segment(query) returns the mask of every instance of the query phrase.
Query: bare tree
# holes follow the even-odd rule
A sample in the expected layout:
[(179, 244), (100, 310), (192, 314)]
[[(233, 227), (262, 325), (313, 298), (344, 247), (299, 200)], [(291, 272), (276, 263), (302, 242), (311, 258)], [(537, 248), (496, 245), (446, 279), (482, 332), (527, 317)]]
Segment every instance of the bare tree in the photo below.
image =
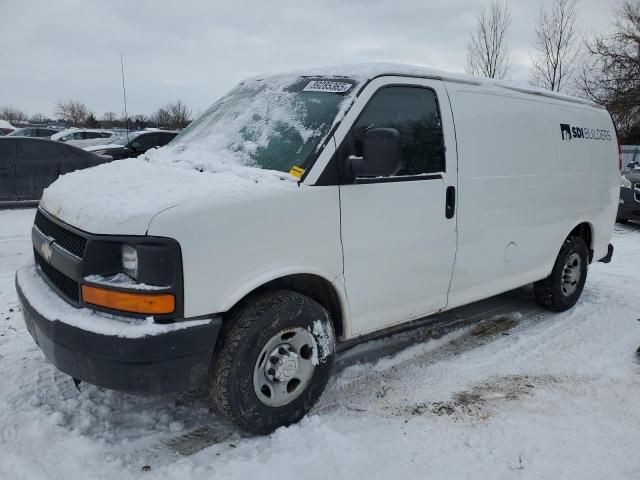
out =
[(619, 134), (623, 141), (636, 143), (640, 141), (640, 2), (628, 0), (622, 3), (615, 11), (615, 22), (609, 34), (597, 37), (587, 42), (587, 49), (591, 59), (582, 69), (576, 83), (586, 97), (607, 107), (616, 122)]
[(177, 101), (159, 108), (150, 118), (159, 128), (165, 128), (180, 129), (185, 127), (190, 123), (192, 111), (180, 100)]
[(117, 118), (117, 116), (115, 112), (110, 111), (105, 113), (104, 114), (102, 120), (108, 122), (114, 122)]
[(71, 100), (61, 101), (56, 102), (56, 109), (55, 111), (58, 118), (69, 122), (74, 126), (83, 126), (90, 114), (89, 110), (86, 105), (78, 101)]
[(187, 126), (190, 122), (191, 111), (181, 100), (177, 100), (177, 101), (167, 106), (172, 120), (172, 128), (176, 128), (181, 129)]
[(29, 117), (29, 122), (32, 124), (45, 124), (50, 122), (52, 121), (48, 117), (41, 113), (35, 113)]
[(12, 106), (4, 105), (6, 106), (0, 106), (0, 119), (6, 120), (11, 123), (20, 122), (27, 120), (27, 116), (26, 113)]
[(576, 0), (552, 0), (551, 10), (546, 10), (543, 3), (541, 3), (535, 31), (536, 35), (534, 46), (534, 52), (531, 57), (530, 75), (532, 84), (554, 91), (560, 92), (563, 87), (567, 86), (575, 70), (579, 53), (578, 34), (576, 30), (577, 16)]
[(171, 115), (166, 107), (160, 107), (151, 117), (152, 121), (156, 124), (158, 128), (171, 128)]
[(466, 71), (470, 74), (492, 78), (504, 78), (510, 68), (510, 59), (509, 48), (506, 38), (507, 31), (511, 22), (511, 11), (507, 0), (491, 0), (488, 8), (482, 7), (477, 17), (475, 30), (471, 34), (467, 47), (467, 60)]
[(149, 121), (149, 117), (147, 115), (143, 114), (134, 114), (131, 118), (132, 121), (138, 123), (146, 123)]

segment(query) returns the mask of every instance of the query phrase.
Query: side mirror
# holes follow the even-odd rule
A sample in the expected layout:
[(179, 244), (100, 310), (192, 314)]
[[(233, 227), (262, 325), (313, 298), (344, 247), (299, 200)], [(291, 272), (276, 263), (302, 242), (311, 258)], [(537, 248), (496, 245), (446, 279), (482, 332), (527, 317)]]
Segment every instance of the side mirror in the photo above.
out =
[(362, 177), (373, 177), (394, 175), (400, 170), (402, 161), (400, 142), (400, 135), (398, 130), (393, 128), (373, 128), (366, 131), (363, 140), (363, 157), (349, 157), (346, 162), (347, 171), (353, 178)]
[(627, 168), (632, 169), (633, 169), (637, 166), (637, 162), (633, 161), (630, 162), (626, 164)]
[(142, 152), (143, 148), (142, 144), (138, 142), (133, 142), (130, 146), (131, 150), (135, 151), (136, 152)]

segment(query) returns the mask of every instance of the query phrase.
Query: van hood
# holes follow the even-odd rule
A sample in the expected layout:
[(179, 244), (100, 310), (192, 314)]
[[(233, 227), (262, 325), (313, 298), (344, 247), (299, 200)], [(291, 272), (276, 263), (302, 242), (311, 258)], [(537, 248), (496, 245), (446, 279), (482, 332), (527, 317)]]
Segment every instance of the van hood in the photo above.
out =
[(240, 201), (247, 201), (272, 192), (297, 187), (294, 177), (284, 173), (248, 167), (240, 167), (214, 173), (150, 163), (141, 158), (117, 161), (64, 175), (45, 190), (40, 203), (41, 208), (61, 220), (81, 230), (96, 234), (145, 235), (153, 217), (160, 212), (185, 202), (198, 201), (209, 204), (213, 207)]

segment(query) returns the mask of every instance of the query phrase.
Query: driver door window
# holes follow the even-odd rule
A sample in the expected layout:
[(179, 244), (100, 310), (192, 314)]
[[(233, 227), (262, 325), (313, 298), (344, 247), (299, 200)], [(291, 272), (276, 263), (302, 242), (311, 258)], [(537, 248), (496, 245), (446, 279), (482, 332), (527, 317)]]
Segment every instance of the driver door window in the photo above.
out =
[(443, 131), (439, 109), (435, 92), (429, 88), (406, 86), (391, 86), (380, 89), (376, 92), (354, 125), (352, 132), (353, 144), (355, 155), (362, 156), (364, 134), (368, 129), (383, 127), (396, 129), (400, 134), (402, 165), (396, 176), (412, 176), (445, 171), (445, 155)]

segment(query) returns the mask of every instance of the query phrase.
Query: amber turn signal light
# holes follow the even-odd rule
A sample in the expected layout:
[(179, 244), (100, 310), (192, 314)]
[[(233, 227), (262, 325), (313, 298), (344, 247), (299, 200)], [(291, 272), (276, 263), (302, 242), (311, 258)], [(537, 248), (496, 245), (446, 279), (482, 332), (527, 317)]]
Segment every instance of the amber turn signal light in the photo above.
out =
[(135, 313), (146, 314), (169, 314), (175, 312), (175, 297), (171, 294), (143, 294), (118, 291), (86, 285), (82, 285), (82, 299), (86, 303), (111, 309)]

